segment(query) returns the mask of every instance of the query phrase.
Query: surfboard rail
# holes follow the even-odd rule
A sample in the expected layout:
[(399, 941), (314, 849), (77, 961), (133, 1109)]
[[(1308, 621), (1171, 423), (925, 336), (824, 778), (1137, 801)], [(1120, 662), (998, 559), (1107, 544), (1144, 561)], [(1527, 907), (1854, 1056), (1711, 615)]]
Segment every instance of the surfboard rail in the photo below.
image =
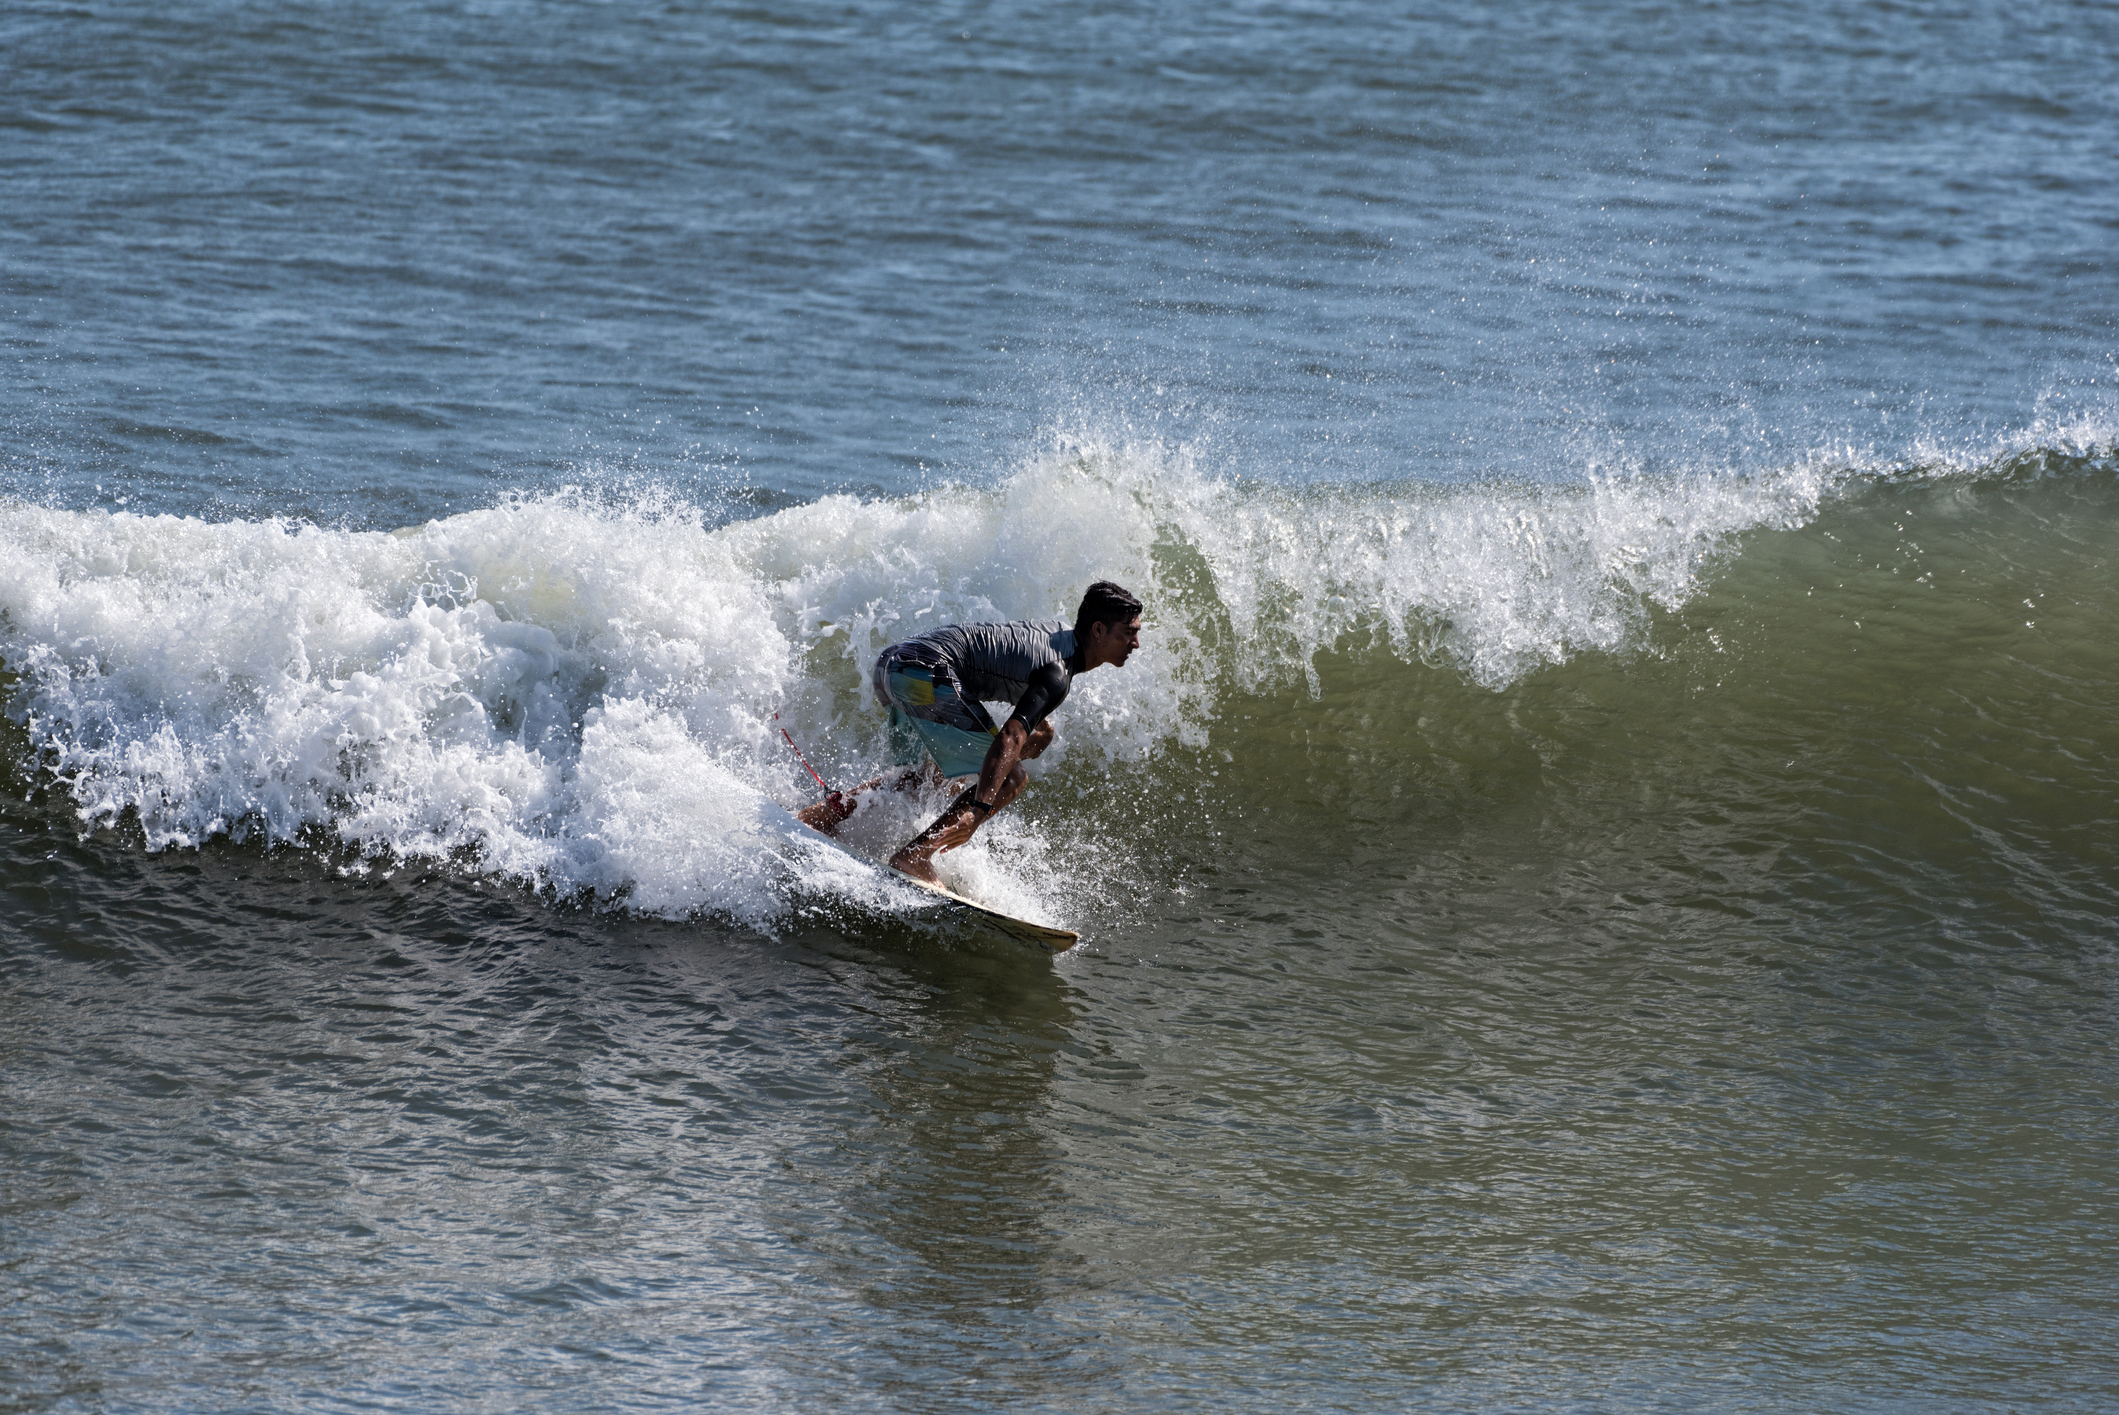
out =
[(1073, 947), (1079, 940), (1078, 932), (1021, 919), (959, 894), (941, 884), (929, 882), (885, 865), (879, 865), (850, 850), (844, 843), (815, 829), (776, 802), (763, 806), (776, 821), (784, 816), (784, 824), (807, 838), (821, 841), (870, 869), (882, 871), (941, 899), (955, 911), (970, 915), (973, 922), (986, 929), (1054, 955)]
[(1079, 932), (1019, 919), (960, 895), (940, 884), (923, 880), (893, 868), (890, 873), (911, 884), (936, 895), (977, 916), (987, 926), (1012, 938), (1041, 947), (1054, 954), (1066, 951), (1079, 941)]

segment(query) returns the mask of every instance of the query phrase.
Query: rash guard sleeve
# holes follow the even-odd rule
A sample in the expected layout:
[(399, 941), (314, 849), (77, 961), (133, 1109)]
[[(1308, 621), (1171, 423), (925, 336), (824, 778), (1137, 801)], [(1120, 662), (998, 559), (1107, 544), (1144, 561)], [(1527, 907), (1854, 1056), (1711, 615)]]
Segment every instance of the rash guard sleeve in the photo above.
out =
[(1052, 663), (1041, 666), (1031, 674), (1026, 690), (1015, 706), (1010, 720), (1020, 721), (1026, 731), (1034, 731), (1047, 715), (1063, 703), (1071, 687), (1071, 677), (1062, 664)]

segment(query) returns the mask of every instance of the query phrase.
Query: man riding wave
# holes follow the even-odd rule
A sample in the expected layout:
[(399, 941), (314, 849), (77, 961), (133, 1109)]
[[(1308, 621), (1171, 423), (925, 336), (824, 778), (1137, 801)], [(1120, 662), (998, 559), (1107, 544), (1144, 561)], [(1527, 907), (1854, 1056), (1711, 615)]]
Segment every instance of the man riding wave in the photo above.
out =
[[(1098, 581), (1087, 588), (1072, 628), (1059, 619), (946, 625), (882, 650), (871, 676), (876, 697), (889, 713), (893, 761), (902, 767), (893, 789), (976, 774), (977, 780), (957, 796), (938, 818), (891, 857), (890, 866), (923, 881), (938, 883), (931, 857), (968, 843), (979, 826), (1014, 799), (1028, 781), (1022, 761), (1038, 758), (1056, 737), (1048, 715), (1066, 699), (1074, 677), (1106, 664), (1121, 666), (1139, 645), (1141, 601), (1111, 581)], [(852, 798), (885, 782), (881, 776), (797, 813), (805, 823), (829, 835), (855, 809)], [(1005, 723), (995, 728), (983, 702), (1004, 701), (1015, 705)]]

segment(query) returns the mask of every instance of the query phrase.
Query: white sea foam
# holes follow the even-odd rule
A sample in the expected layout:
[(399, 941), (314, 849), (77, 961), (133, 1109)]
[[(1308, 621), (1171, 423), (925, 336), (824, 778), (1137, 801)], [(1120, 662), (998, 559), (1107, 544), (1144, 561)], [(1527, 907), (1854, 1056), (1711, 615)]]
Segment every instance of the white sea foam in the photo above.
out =
[[(1063, 713), (1061, 744), (1038, 766), (1093, 783), (1177, 745), (1200, 745), (1225, 697), (1300, 681), (1350, 638), (1442, 664), (1493, 687), (1585, 651), (1620, 650), (1639, 636), (1650, 604), (1680, 604), (1737, 533), (1806, 519), (1833, 484), (1824, 470), (1765, 479), (1603, 480), (1573, 489), (1275, 488), (1219, 480), (1183, 448), (1064, 440), (988, 489), (944, 488), (897, 500), (838, 497), (721, 527), (679, 503), (621, 506), (580, 494), (518, 500), (395, 533), (357, 533), (288, 522), (229, 523), (0, 504), (0, 658), (23, 679), (12, 706), (91, 826), (133, 817), (156, 849), (223, 835), (334, 842), (363, 858), (429, 857), (667, 915), (703, 911), (768, 925), (804, 890), (890, 898), (834, 851), (800, 845), (766, 801), (799, 804), (815, 791), (776, 731), (786, 725), (837, 785), (884, 763), (882, 719), (867, 696), (867, 667), (886, 644), (949, 620), (1068, 615), (1085, 582), (1110, 577), (1148, 600), (1150, 633), (1130, 665), (1081, 678)], [(1027, 810), (1002, 818), (944, 872), (1002, 904), (1064, 920), (1069, 908), (1068, 851)], [(898, 797), (856, 821), (856, 841), (880, 853), (936, 803)]]

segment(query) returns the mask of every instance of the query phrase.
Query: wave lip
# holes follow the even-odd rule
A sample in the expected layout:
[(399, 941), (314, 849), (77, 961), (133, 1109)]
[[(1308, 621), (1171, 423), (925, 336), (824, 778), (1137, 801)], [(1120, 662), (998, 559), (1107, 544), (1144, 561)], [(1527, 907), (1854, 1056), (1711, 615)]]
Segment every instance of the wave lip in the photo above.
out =
[(1802, 524), (1835, 484), (1823, 470), (1803, 469), (1775, 476), (1659, 482), (1610, 477), (1573, 487), (1367, 488), (1298, 495), (1270, 489), (1247, 496), (1225, 487), (1208, 490), (1186, 519), (1185, 536), (1207, 570), (1234, 644), (1226, 664), (1241, 686), (1255, 691), (1295, 673), (1316, 690), (1315, 660), (1354, 638), (1380, 639), (1401, 658), (1455, 666), (1475, 682), (1494, 689), (1585, 652), (1614, 652), (1639, 642), (1651, 605), (1674, 608), (1693, 596), (1719, 555), (1743, 532)]

